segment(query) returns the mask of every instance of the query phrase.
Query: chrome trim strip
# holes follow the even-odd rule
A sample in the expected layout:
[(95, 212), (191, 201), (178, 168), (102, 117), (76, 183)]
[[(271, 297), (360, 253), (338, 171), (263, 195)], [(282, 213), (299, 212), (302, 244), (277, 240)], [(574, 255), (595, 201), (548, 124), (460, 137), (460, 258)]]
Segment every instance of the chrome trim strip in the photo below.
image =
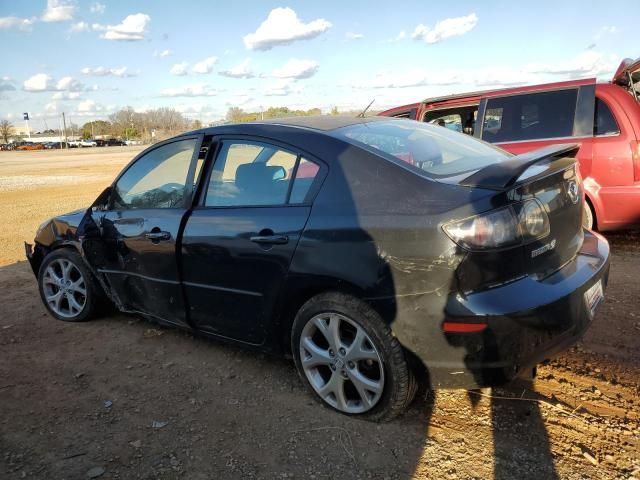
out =
[(584, 136), (568, 136), (562, 137), (542, 138), (538, 138), (522, 140), (506, 141), (497, 142), (491, 143), (494, 145), (515, 144), (524, 143), (540, 142), (545, 141), (563, 141), (579, 139), (584, 139), (593, 138), (593, 135), (586, 135)]
[(151, 277), (137, 273), (125, 271), (105, 269), (98, 269), (98, 273), (113, 274), (127, 275), (136, 277), (151, 281), (170, 284), (174, 285), (178, 285), (181, 283), (177, 281), (162, 279)]
[(213, 285), (196, 283), (194, 282), (183, 282), (184, 285), (194, 287), (227, 292), (240, 294), (252, 296), (262, 297), (263, 295), (262, 293), (244, 290), (217, 286)]

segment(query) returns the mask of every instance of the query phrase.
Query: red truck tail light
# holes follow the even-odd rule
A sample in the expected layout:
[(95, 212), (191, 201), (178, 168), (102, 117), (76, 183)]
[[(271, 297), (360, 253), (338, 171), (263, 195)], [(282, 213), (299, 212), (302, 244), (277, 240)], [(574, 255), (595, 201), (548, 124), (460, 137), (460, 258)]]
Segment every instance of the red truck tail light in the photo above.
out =
[(635, 140), (631, 142), (631, 147), (633, 163), (634, 171), (634, 180), (639, 183), (640, 179), (640, 141)]

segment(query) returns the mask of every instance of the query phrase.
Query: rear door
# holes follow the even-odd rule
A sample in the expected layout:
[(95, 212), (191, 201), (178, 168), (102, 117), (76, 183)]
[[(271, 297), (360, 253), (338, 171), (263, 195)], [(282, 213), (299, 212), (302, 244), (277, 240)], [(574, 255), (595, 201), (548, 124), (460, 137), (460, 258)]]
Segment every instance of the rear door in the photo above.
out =
[(217, 140), (215, 161), (205, 174), (199, 205), (193, 211), (186, 224), (182, 241), (181, 260), (184, 284), (191, 320), (195, 327), (209, 333), (253, 344), (264, 343), (266, 331), (294, 252), (311, 210), (311, 202), (327, 169), (320, 162), (312, 161), (289, 148), (256, 140), (226, 138)]
[(480, 104), (478, 115), (480, 128), (475, 129), (474, 136), (497, 145), (514, 154), (520, 154), (553, 144), (564, 143), (579, 143), (581, 147), (576, 157), (581, 161), (591, 159), (595, 102), (595, 80), (590, 84), (559, 89), (541, 90), (523, 93), (484, 97)]
[(162, 143), (147, 151), (131, 163), (113, 184), (107, 210), (93, 210), (92, 217), (100, 232), (99, 237), (85, 244), (85, 250), (93, 266), (106, 277), (116, 295), (125, 308), (147, 314), (168, 322), (186, 326), (185, 309), (179, 278), (176, 254), (176, 244), (182, 220), (191, 205), (192, 200), (194, 172), (202, 136), (189, 136)]

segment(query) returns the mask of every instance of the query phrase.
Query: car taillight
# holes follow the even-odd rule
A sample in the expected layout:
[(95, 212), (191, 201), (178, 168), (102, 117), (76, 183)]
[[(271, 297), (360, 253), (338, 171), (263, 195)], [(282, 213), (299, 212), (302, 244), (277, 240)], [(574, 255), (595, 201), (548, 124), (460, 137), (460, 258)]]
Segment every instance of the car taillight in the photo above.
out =
[(640, 141), (631, 141), (631, 148), (632, 156), (634, 171), (634, 178), (635, 182), (640, 181)]
[(497, 249), (525, 244), (548, 235), (550, 231), (549, 219), (542, 205), (535, 199), (531, 199), (522, 203), (508, 206), (462, 220), (445, 224), (442, 229), (454, 242), (464, 249), (473, 251)]

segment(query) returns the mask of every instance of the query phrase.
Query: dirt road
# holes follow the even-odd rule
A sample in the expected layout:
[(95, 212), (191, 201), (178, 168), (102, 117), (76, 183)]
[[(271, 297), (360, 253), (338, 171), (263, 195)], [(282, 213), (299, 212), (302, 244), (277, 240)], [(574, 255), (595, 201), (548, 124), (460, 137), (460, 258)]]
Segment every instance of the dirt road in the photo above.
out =
[[(38, 224), (48, 215), (86, 205), (132, 155), (131, 150), (112, 155), (95, 150), (51, 157), (35, 152), (0, 153), (0, 306), (0, 479), (81, 479), (100, 474), (100, 478), (145, 479), (307, 478), (444, 479), (585, 479), (640, 478), (640, 313), (638, 309), (640, 258), (639, 233), (611, 235), (613, 262), (607, 298), (582, 344), (539, 369), (536, 381), (498, 390), (439, 392), (420, 397), (404, 417), (382, 426), (341, 416), (320, 406), (305, 392), (290, 361), (249, 352), (173, 330), (160, 328), (137, 318), (114, 313), (85, 324), (65, 324), (49, 317), (40, 303), (34, 278), (22, 256), (21, 240), (30, 238)], [(73, 177), (57, 183), (52, 178)]]

